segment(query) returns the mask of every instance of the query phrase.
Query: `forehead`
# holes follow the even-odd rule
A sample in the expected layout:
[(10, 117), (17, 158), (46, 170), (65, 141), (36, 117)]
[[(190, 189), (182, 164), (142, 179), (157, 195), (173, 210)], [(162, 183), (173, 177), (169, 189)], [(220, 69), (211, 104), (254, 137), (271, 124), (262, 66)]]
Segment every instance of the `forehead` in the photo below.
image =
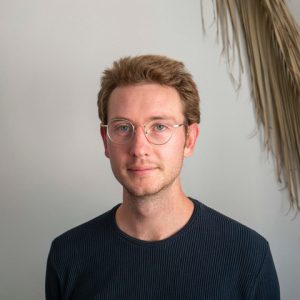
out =
[(108, 119), (117, 118), (124, 118), (135, 121), (145, 121), (149, 119), (157, 117), (170, 118), (180, 121), (183, 119), (183, 106), (179, 95), (175, 88), (152, 83), (133, 85), (117, 87), (112, 93), (109, 99), (108, 108)]

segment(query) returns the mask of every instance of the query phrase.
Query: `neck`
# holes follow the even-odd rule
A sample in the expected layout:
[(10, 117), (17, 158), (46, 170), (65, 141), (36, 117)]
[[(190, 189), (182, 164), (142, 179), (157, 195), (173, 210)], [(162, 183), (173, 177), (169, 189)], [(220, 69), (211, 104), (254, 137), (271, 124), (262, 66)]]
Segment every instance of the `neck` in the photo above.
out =
[(118, 209), (116, 213), (116, 221), (119, 228), (128, 235), (141, 240), (152, 241), (164, 239), (174, 234), (182, 228), (189, 220), (193, 212), (193, 203), (184, 195), (179, 184), (176, 189), (161, 191), (160, 193), (140, 197), (131, 195), (124, 189), (123, 202), (122, 204)]

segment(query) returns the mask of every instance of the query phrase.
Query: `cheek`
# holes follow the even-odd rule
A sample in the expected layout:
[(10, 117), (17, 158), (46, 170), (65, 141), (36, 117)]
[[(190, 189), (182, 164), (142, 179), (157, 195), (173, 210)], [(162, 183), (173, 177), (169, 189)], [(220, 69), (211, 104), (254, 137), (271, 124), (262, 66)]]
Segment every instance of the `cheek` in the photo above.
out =
[(172, 143), (164, 145), (168, 147), (164, 150), (166, 151), (161, 151), (161, 152), (160, 156), (163, 161), (164, 162), (169, 164), (170, 165), (174, 164), (174, 165), (182, 162), (184, 155), (184, 143), (181, 141), (175, 141)]
[(107, 152), (111, 161), (115, 161), (120, 159), (121, 155), (120, 151), (119, 150), (119, 149), (114, 146), (113, 146), (110, 144), (108, 144), (107, 148)]
[(115, 168), (115, 169), (120, 167), (121, 165), (125, 164), (128, 159), (128, 156), (125, 148), (120, 146), (121, 145), (112, 145), (108, 143), (107, 147), (107, 151), (108, 157), (110, 160), (111, 166)]

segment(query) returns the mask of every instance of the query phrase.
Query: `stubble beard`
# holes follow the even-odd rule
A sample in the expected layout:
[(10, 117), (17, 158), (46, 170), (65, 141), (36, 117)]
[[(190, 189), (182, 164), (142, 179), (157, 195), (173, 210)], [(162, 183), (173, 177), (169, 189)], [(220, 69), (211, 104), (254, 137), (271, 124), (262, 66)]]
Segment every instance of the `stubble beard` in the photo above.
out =
[(165, 176), (157, 178), (153, 177), (154, 184), (150, 186), (149, 185), (145, 187), (140, 189), (135, 187), (140, 183), (127, 182), (123, 182), (119, 181), (123, 187), (123, 193), (130, 198), (137, 201), (153, 199), (163, 197), (171, 190), (177, 180), (179, 183), (179, 178), (183, 163), (183, 159), (178, 167), (173, 169), (167, 176), (167, 179)]
[[(181, 160), (177, 166), (172, 169), (169, 173), (155, 178), (155, 174), (153, 179), (155, 184), (149, 186), (149, 182), (147, 187), (140, 189), (136, 188), (140, 183), (141, 185), (144, 183), (135, 182), (130, 178), (129, 174), (123, 174), (123, 176), (115, 172), (112, 165), (112, 170), (116, 178), (123, 188), (123, 198), (125, 196), (134, 200), (148, 200), (163, 197), (168, 194), (168, 190), (169, 192), (176, 184), (177, 180), (180, 187), (180, 173), (183, 167), (184, 155), (182, 154)], [(158, 166), (158, 170), (163, 173), (163, 166)]]
[(169, 190), (170, 190), (175, 181), (176, 181), (177, 177), (175, 177), (169, 182), (161, 186), (151, 188), (147, 190), (147, 189), (139, 191), (138, 190), (133, 188), (128, 185), (123, 185), (123, 189), (125, 194), (130, 198), (137, 201), (147, 200), (157, 198), (159, 198)]

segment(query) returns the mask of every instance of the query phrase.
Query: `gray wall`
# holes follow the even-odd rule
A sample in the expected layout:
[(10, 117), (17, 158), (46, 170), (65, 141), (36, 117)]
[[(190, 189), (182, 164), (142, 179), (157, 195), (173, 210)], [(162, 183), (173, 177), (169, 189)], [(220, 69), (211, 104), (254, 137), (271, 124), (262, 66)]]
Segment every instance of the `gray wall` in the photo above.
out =
[[(224, 59), (220, 58), (221, 48), (216, 42), (214, 25), (208, 29), (207, 36), (203, 36), (201, 28), (200, 0), (144, 0), (110, 1), (90, 0), (86, 1), (64, 0), (40, 1), (0, 0), (0, 137), (0, 195), (0, 300), (14, 299), (33, 300), (43, 299), (45, 265), (50, 243), (56, 235), (105, 211), (121, 201), (121, 189), (113, 179), (99, 136), (96, 102), (100, 73), (119, 56), (149, 53), (164, 54), (185, 62), (198, 84), (202, 100), (202, 119), (200, 137), (194, 156), (186, 160), (182, 178), (186, 193), (253, 228), (267, 238), (270, 243), (282, 290), (282, 299), (299, 299), (300, 258), (300, 216), (293, 220), (294, 214), (288, 212), (287, 191), (281, 191), (275, 179), (272, 159), (263, 151), (258, 135), (250, 136), (257, 130), (246, 76), (243, 77), (243, 86), (239, 93), (235, 92), (227, 74)], [(300, 3), (294, 0), (289, 2), (299, 19)], [(204, 1), (206, 11), (210, 12), (209, 1)], [(213, 18), (208, 16), (207, 23), (211, 22)]]

